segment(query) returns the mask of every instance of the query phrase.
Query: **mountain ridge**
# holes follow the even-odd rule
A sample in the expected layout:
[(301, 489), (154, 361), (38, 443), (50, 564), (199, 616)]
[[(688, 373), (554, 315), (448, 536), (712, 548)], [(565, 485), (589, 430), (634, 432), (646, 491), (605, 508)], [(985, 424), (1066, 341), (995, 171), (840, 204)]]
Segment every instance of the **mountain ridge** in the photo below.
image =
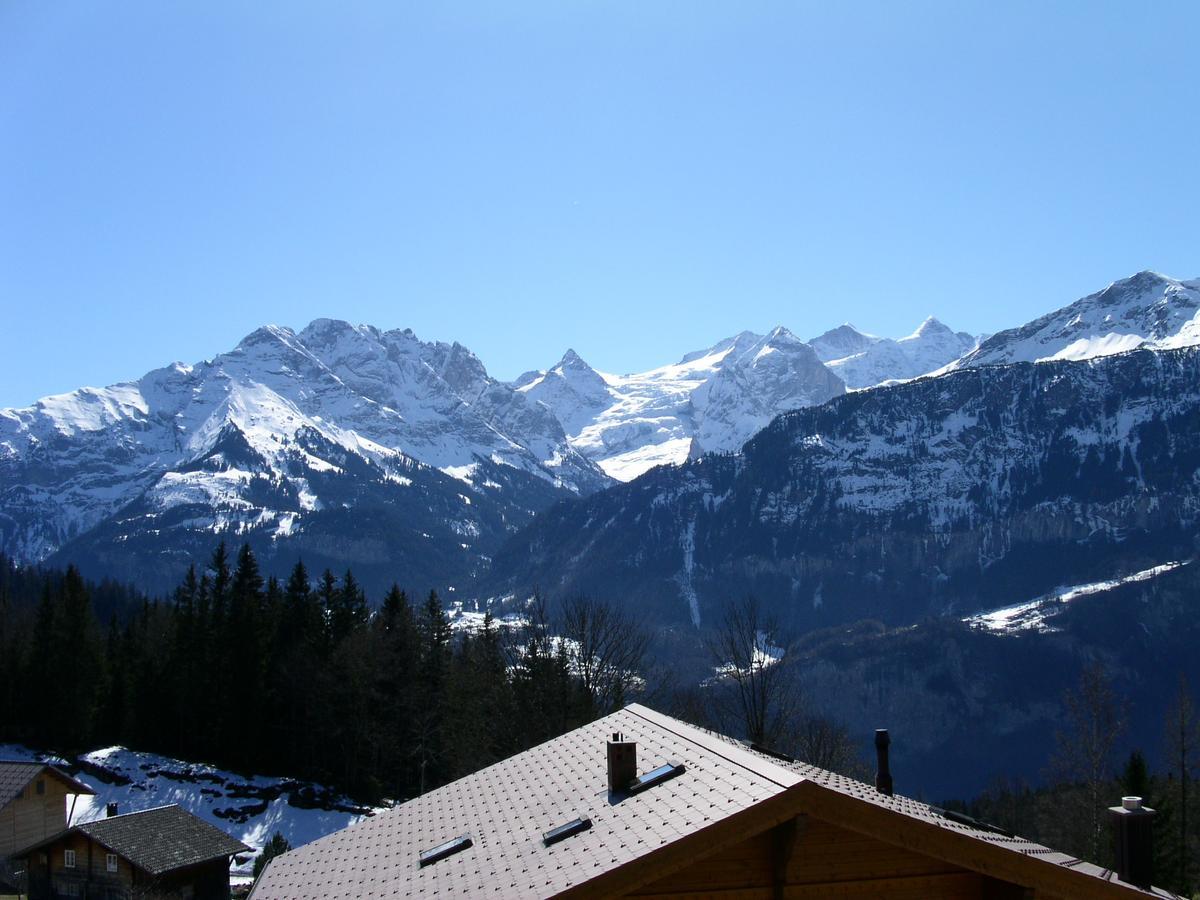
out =
[(255, 329), (227, 352), (196, 364), (171, 363), (130, 382), (45, 397), (27, 407), (0, 410), (0, 551), (27, 562), (75, 554), (112, 573), (156, 572), (170, 584), (169, 565), (216, 536), (250, 540), (269, 563), (297, 557), (366, 569), (382, 580), (387, 559), (428, 584), (463, 587), (488, 569), (493, 554), (538, 512), (565, 498), (587, 495), (663, 465), (677, 466), (711, 453), (732, 454), (779, 416), (878, 386), (1003, 363), (1012, 358), (1101, 357), (1130, 345), (1169, 348), (1200, 342), (1200, 284), (1143, 271), (1020, 327), (978, 340), (929, 317), (905, 338), (881, 338), (844, 324), (806, 342), (781, 325), (762, 336), (746, 330), (656, 369), (620, 376), (596, 370), (571, 348), (550, 369), (529, 371), (510, 384), (492, 378), (476, 355), (458, 342), (423, 342), (409, 329), (389, 330), (320, 318), (298, 331), (272, 324)]
[(826, 404), (780, 415), (735, 454), (706, 456), (549, 510), (500, 549), (493, 566), (489, 592), (521, 595), (533, 583), (550, 592), (606, 592), (645, 606), (663, 623), (701, 625), (730, 591), (766, 597), (801, 630), (871, 617), (898, 624), (922, 617), (1001, 605), (998, 589), (1036, 596), (1068, 578), (1103, 577), (1123, 565), (1148, 568), (1159, 552), (1178, 558), (1191, 554), (1191, 528), (1200, 515), (1200, 347), (1174, 350), (1141, 350), (1089, 360), (979, 367), (871, 391), (849, 393)]

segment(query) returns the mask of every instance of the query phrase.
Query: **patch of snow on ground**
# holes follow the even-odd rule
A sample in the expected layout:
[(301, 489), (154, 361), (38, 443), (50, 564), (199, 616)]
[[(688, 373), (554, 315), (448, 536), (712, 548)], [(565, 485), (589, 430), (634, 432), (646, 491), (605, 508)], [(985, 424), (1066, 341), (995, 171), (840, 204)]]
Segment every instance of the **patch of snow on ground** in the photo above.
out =
[[(359, 807), (343, 796), (333, 794), (320, 786), (281, 777), (237, 774), (208, 765), (186, 762), (151, 753), (137, 752), (118, 746), (96, 750), (78, 757), (78, 768), (72, 761), (31, 750), (20, 745), (0, 744), (0, 759), (43, 761), (61, 766), (96, 792), (95, 796), (79, 796), (75, 804), (71, 825), (103, 818), (109, 803), (116, 803), (121, 814), (176, 804), (258, 851), (279, 830), (294, 848), (346, 827), (385, 808)], [(234, 876), (249, 876), (254, 859), (250, 854), (233, 866)], [(67, 799), (67, 815), (72, 815), (71, 798)]]
[[(761, 631), (757, 631), (750, 667), (751, 670), (761, 670), (780, 661), (786, 653), (784, 649), (770, 643), (769, 635)], [(728, 662), (714, 668), (714, 679), (733, 677), (739, 673), (733, 662)]]
[(621, 454), (597, 460), (598, 464), (607, 475), (621, 481), (630, 481), (653, 468), (662, 465), (679, 465), (687, 460), (691, 444), (691, 437), (681, 437), (639, 447)]
[(1146, 581), (1187, 564), (1189, 561), (1175, 561), (1146, 569), (1118, 579), (1059, 588), (1048, 594), (1031, 601), (967, 617), (963, 621), (968, 625), (998, 634), (1012, 634), (1022, 631), (1051, 632), (1056, 630), (1045, 621), (1060, 610), (1062, 605), (1084, 596), (1110, 590), (1125, 584)]
[(441, 468), (442, 472), (469, 485), (473, 485), (472, 479), (478, 467), (476, 463), (457, 466), (445, 466)]

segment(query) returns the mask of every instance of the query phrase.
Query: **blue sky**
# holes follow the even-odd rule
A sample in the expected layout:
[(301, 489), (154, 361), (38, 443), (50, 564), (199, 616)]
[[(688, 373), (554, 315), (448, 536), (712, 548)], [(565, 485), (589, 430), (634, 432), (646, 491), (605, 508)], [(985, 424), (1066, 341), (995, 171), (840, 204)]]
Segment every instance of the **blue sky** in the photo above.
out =
[(554, 362), (569, 345), (605, 371), (644, 370), (738, 331), (784, 324), (805, 338), (847, 320), (876, 333), (900, 337), (931, 312), (960, 330), (991, 331), (1016, 324), (1146, 267), (1184, 278), (1200, 276), (1200, 80), (1191, 47), (1200, 28), (1197, 3), (634, 3), (146, 2), (0, 1), (0, 406), (23, 405), (44, 394), (131, 378), (167, 361), (209, 358), (265, 321), (300, 327), (318, 315), (413, 329), (423, 338), (462, 341), (500, 378)]

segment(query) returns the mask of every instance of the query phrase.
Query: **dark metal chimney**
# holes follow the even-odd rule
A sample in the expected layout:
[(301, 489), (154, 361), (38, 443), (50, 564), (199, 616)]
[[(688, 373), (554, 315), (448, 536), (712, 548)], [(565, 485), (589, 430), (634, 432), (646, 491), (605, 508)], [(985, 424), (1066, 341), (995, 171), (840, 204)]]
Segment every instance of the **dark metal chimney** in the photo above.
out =
[(118, 815), (118, 804), (114, 802), (109, 802), (106, 807), (106, 817), (113, 817)]
[(1122, 798), (1122, 806), (1108, 808), (1113, 825), (1118, 877), (1129, 884), (1145, 889), (1151, 888), (1153, 876), (1153, 821), (1155, 810), (1142, 806), (1142, 797), (1128, 796)]
[(889, 767), (889, 753), (890, 737), (887, 729), (876, 729), (875, 736), (875, 745), (877, 753), (877, 763), (876, 786), (877, 791), (890, 797), (893, 793), (893, 781)]
[(614, 732), (607, 744), (607, 764), (608, 786), (610, 793), (620, 793), (625, 791), (637, 775), (636, 742), (627, 739), (619, 732)]

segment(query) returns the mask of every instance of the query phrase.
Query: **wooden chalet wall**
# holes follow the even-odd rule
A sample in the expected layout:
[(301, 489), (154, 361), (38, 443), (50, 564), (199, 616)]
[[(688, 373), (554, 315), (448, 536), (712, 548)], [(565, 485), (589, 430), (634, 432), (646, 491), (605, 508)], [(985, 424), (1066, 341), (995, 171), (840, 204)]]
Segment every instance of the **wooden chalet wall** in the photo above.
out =
[[(194, 900), (230, 900), (229, 859), (220, 858), (192, 866), (179, 868), (156, 878), (139, 869), (122, 857), (117, 856), (117, 872), (109, 872), (107, 868), (107, 848), (82, 833), (73, 832), (33, 853), (29, 860), (28, 889), (30, 900), (50, 900), (64, 896), (97, 897), (109, 900), (139, 896), (190, 897)], [(75, 851), (75, 867), (65, 867), (65, 852), (68, 848)]]
[[(0, 858), (8, 857), (14, 852), (66, 829), (67, 786), (57, 778), (43, 771), (14, 799), (0, 810)], [(43, 783), (44, 794), (37, 794), (37, 782)]]
[[(693, 863), (686, 868), (634, 891), (630, 896), (675, 900), (710, 898), (714, 900), (816, 900), (820, 898), (862, 898), (885, 897), (895, 900), (1028, 900), (1035, 895), (1022, 888), (857, 833), (815, 818), (802, 816), (772, 830)], [(1037, 900), (1048, 900), (1049, 895), (1037, 893)]]

